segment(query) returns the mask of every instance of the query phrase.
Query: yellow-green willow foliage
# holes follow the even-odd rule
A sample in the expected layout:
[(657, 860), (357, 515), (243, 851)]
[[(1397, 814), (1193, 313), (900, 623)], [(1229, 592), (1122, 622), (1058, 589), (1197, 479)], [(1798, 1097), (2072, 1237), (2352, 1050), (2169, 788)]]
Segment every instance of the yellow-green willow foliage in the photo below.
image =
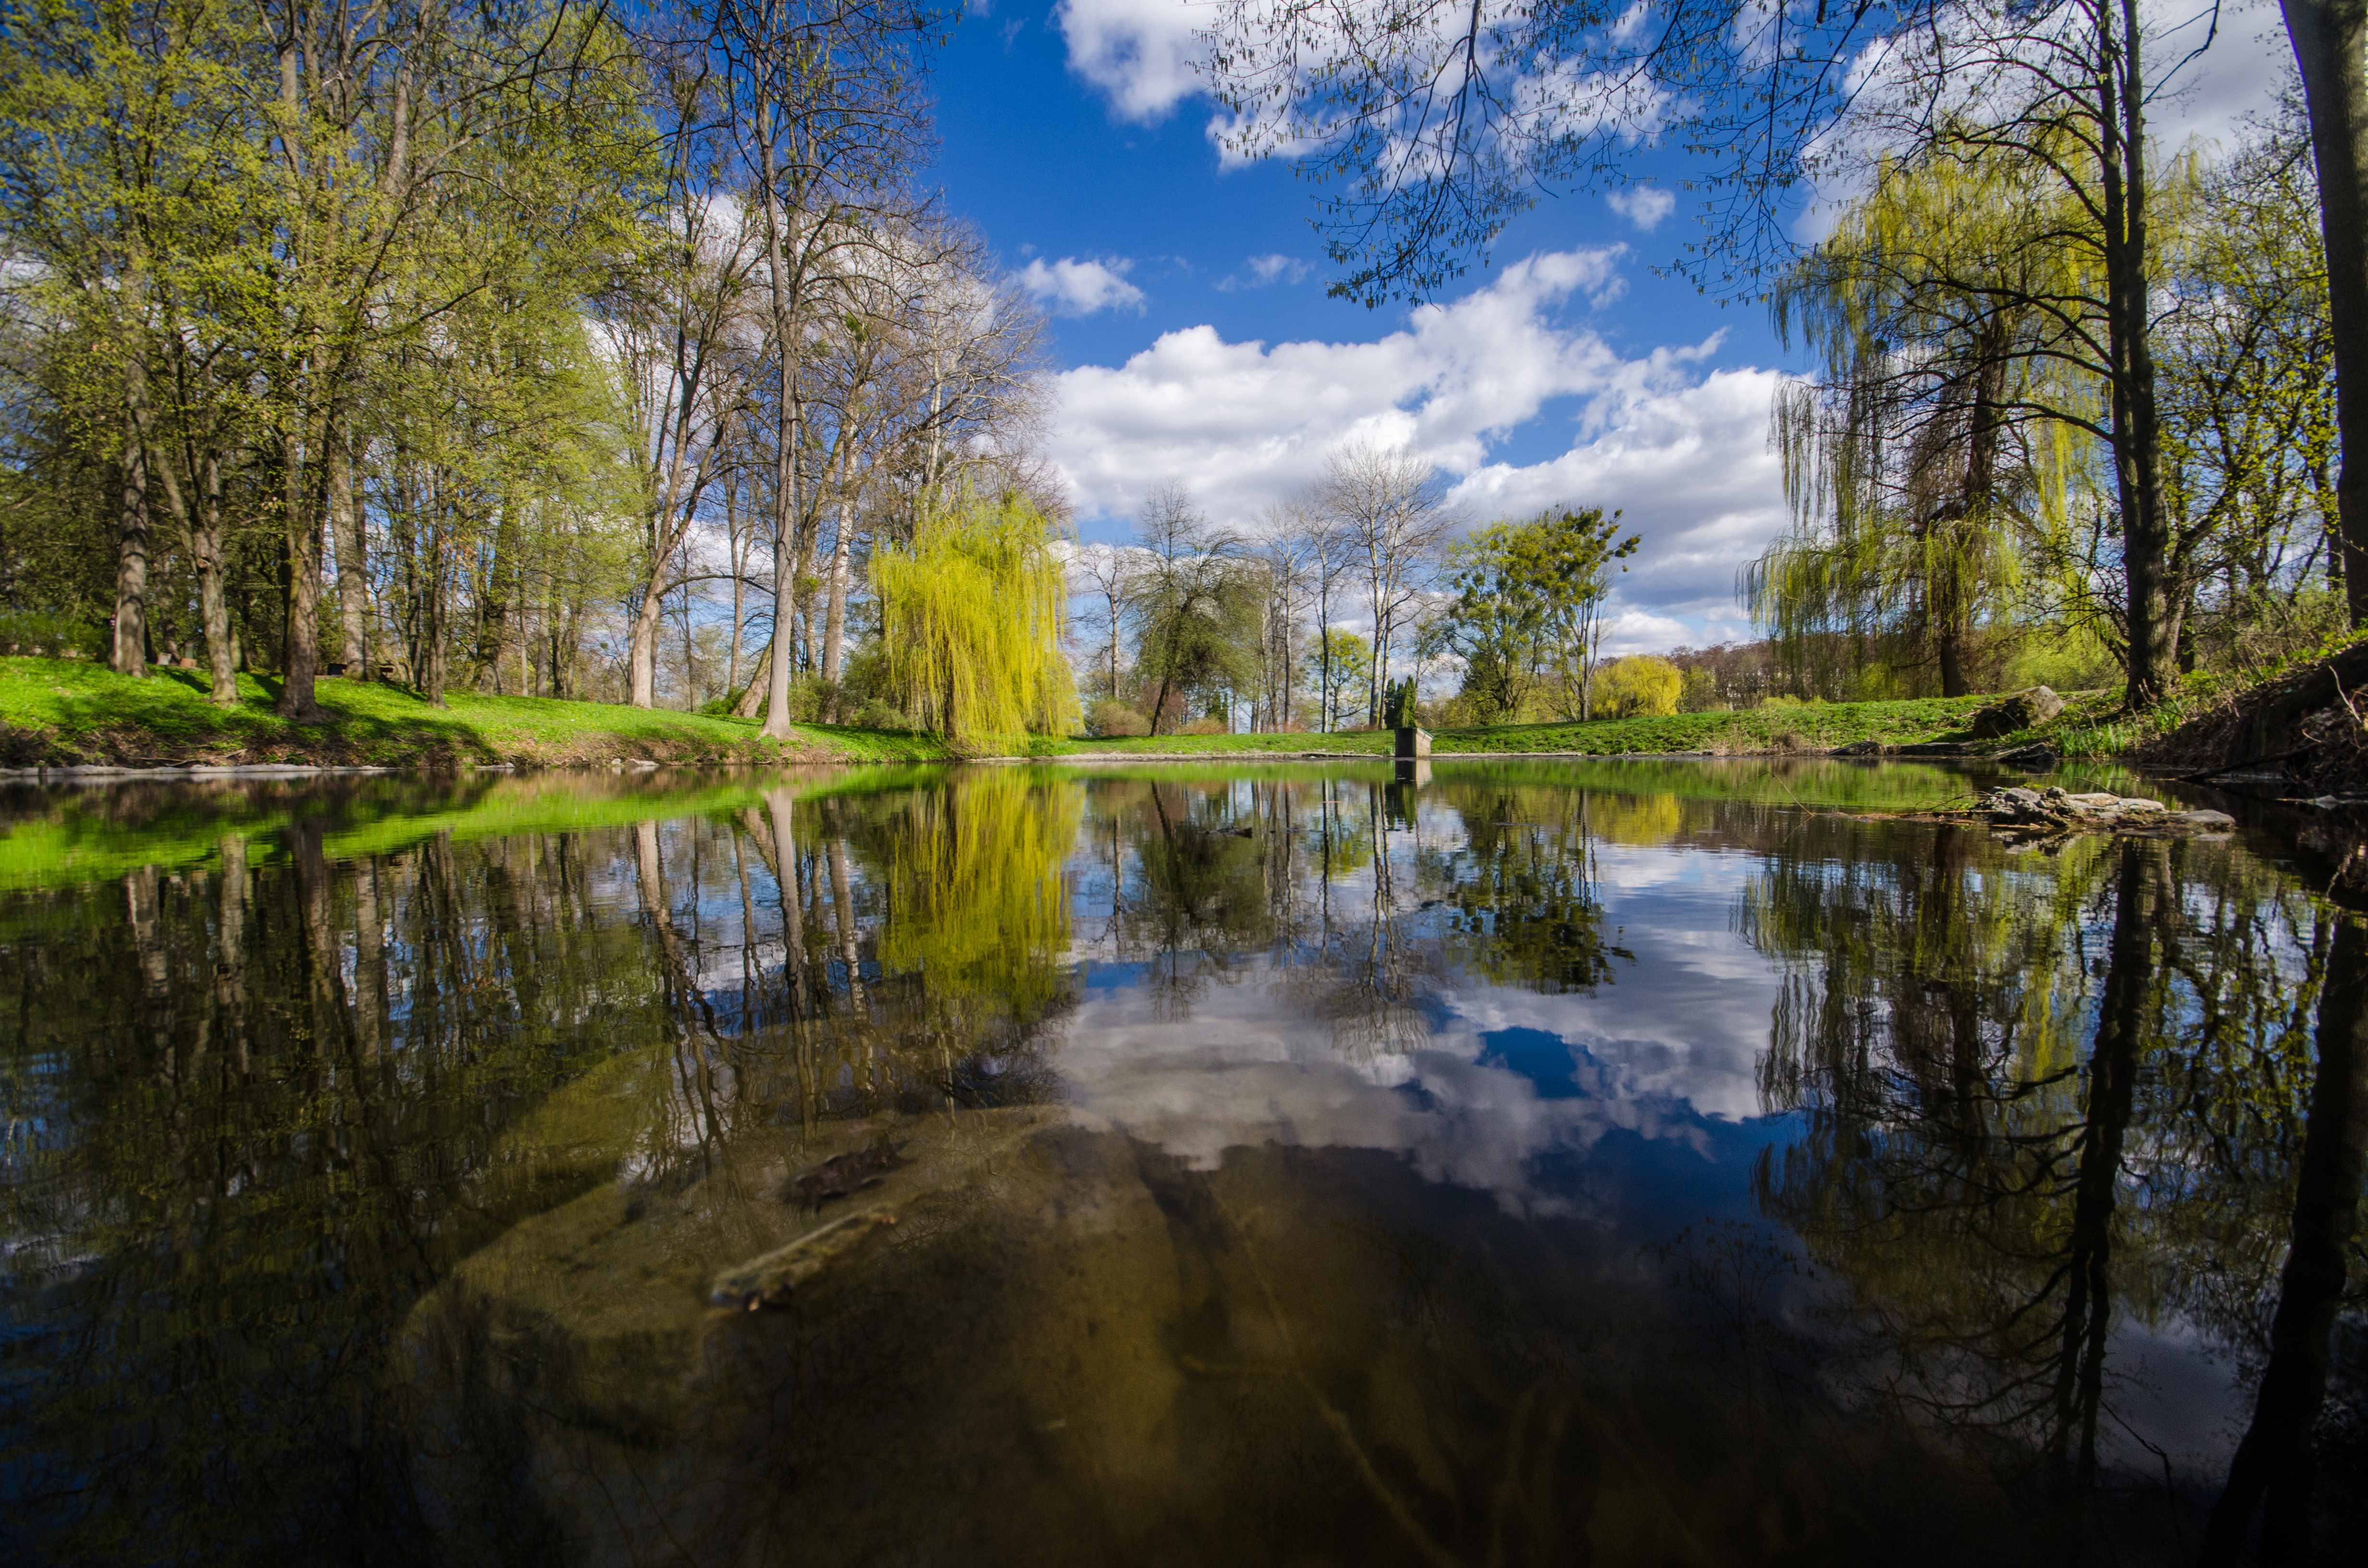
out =
[(957, 736), (1063, 733), (1076, 721), (1075, 683), (1060, 642), (1066, 596), (1064, 571), (1053, 548), (1053, 526), (1025, 497), (1008, 493), (992, 499), (970, 496), (924, 517), (909, 548), (882, 548), (871, 564), (891, 684), (901, 704), (920, 728)]
[(898, 832), (883, 839), (890, 912), (877, 943), (879, 961), (888, 973), (923, 973), (932, 997), (940, 1002), (984, 1001), (998, 1015), (1021, 1025), (1034, 1023), (1068, 991), (1069, 898), (1062, 869), (1076, 840), (1084, 808), (1083, 786), (1072, 779), (1042, 778), (1029, 771), (992, 769), (953, 780), (942, 791), (916, 792), (908, 799)]
[(1779, 286), (1770, 301), (1780, 333), (1799, 333), (1820, 361), (1816, 374), (1780, 393), (1773, 424), (1795, 526), (1742, 574), (1742, 593), (1776, 641), (1795, 684), (1818, 696), (1875, 695), (1887, 683), (1957, 695), (1973, 688), (1984, 633), (2011, 622), (2023, 576), (2021, 538), (2055, 511), (2066, 475), (2059, 433), (2100, 420), (2101, 381), (2080, 372), (2095, 334), (2093, 258), (2067, 236), (2078, 217), (2044, 170), (1998, 153), (1889, 165), (1821, 247)]

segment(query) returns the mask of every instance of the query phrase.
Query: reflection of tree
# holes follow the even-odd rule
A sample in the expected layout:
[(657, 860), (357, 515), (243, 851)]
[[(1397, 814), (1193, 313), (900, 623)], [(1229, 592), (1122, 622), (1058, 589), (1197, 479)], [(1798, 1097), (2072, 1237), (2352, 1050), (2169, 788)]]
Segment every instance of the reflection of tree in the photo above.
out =
[(2317, 1070), (2292, 1212), (2290, 1241), (2253, 1417), (2231, 1464), (2227, 1483), (2206, 1527), (2203, 1561), (2215, 1565), (2237, 1561), (2255, 1510), (2267, 1502), (2260, 1554), (2263, 1562), (2302, 1562), (2311, 1558), (2317, 1464), (2311, 1437), (2327, 1393), (2333, 1333), (2359, 1245), (2359, 1211), (2363, 1166), (2368, 1166), (2368, 918), (2338, 915), (2318, 1014)]
[[(1633, 960), (1633, 954), (1606, 941), (1591, 846), (1600, 827), (1591, 821), (1592, 798), (1585, 792), (1477, 784), (1440, 790), (1463, 820), (1463, 844), (1440, 858), (1431, 869), (1446, 902), (1445, 941), (1449, 953), (1462, 967), (1489, 983), (1553, 994), (1588, 993), (1613, 980), (1613, 960)], [(1615, 812), (1628, 803), (1613, 800)]]
[(299, 821), (277, 858), (228, 840), (216, 870), (136, 875), (117, 903), (74, 893), (16, 895), (0, 907), (0, 1086), (11, 1124), (45, 1130), (9, 1152), (6, 1229), (15, 1251), (0, 1297), (17, 1338), (1, 1429), (11, 1498), (0, 1544), (59, 1560), (233, 1560), (368, 1539), (400, 1551), (417, 1526), (376, 1415), (401, 1380), (381, 1359), (391, 1325), (452, 1261), (578, 1172), (503, 1172), (503, 1133), (554, 1085), (665, 1026), (642, 932), (598, 912), (578, 858), (506, 884), (505, 931), (495, 933), (488, 894), (520, 847), (435, 840), (376, 864), (327, 863), (317, 827)]
[(1378, 770), (1334, 770), (1312, 778), (1170, 781), (1097, 780), (1090, 793), (1097, 845), (1108, 838), (1111, 954), (1139, 965), (1162, 1016), (1181, 1018), (1206, 987), (1235, 983), (1260, 961), (1276, 994), (1298, 1013), (1326, 1022), (1340, 1051), (1361, 1059), (1417, 1050), (1435, 1028), (1438, 994), (1456, 967), (1486, 983), (1557, 993), (1584, 992), (1607, 982), (1624, 950), (1605, 940), (1588, 846), (1594, 831), (1585, 799), (1558, 790), (1447, 781), (1418, 788)]
[(1811, 823), (1765, 869), (1737, 915), (1743, 935), (1793, 970), (1776, 1009), (1762, 1086), (1770, 1108), (1807, 1113), (1805, 1136), (1778, 1157), (1763, 1156), (1756, 1181), (1762, 1208), (1796, 1229), (1820, 1264), (1841, 1273), (1881, 1359), (1870, 1383), (2010, 1473), (2047, 1478), (2064, 1545), (2076, 1544), (2103, 1500), (2118, 1426), (2110, 1346), (2122, 1318), (2210, 1317), (2220, 1258), (2240, 1261), (2259, 1223), (2262, 1160), (2292, 1110), (2284, 1078), (2293, 1030), (2314, 997), (2296, 976), (2303, 944), (2269, 874), (2225, 849), (2130, 841), (2073, 845), (2059, 858), (2009, 858), (1986, 836), (1952, 828), (1854, 832), (1848, 824)]

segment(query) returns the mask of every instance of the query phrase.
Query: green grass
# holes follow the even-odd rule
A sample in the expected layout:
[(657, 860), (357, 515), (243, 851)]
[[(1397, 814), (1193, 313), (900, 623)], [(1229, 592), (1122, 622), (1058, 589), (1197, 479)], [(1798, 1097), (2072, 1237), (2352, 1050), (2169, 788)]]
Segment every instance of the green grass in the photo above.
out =
[[(1963, 738), (1965, 722), (1995, 696), (1763, 708), (1747, 712), (1710, 712), (1577, 722), (1433, 731), (1433, 756), (1493, 753), (1610, 756), (1704, 752), (1725, 755), (1828, 749), (1868, 738), (1894, 745)], [(1327, 733), (1174, 736), (1069, 742), (1059, 755), (1201, 753), (1297, 755), (1310, 752), (1389, 756), (1393, 742), (1387, 731)]]
[(44, 658), (0, 657), (0, 765), (275, 763), (356, 765), (568, 764), (646, 760), (682, 763), (947, 760), (953, 753), (936, 736), (817, 725), (800, 726), (794, 743), (768, 739), (754, 722), (595, 703), (453, 692), (441, 710), (403, 687), (331, 678), (317, 686), (324, 722), (299, 726), (271, 711), (280, 691), (277, 680), (241, 676), (239, 705), (220, 709), (208, 702), (202, 672), (162, 669), (143, 678), (121, 676), (94, 663)]

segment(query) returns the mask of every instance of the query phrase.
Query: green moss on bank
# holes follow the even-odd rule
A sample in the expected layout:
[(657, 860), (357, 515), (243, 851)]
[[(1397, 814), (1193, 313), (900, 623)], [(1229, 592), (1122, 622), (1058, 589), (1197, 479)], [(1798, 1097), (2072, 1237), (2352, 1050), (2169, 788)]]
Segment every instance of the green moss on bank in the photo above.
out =
[(800, 726), (794, 742), (771, 741), (754, 722), (595, 703), (452, 692), (444, 710), (399, 687), (329, 678), (317, 686), (324, 722), (297, 725), (272, 712), (280, 683), (267, 677), (241, 676), (239, 705), (219, 709), (208, 701), (203, 672), (163, 669), (136, 679), (87, 662), (30, 657), (0, 657), (0, 765), (305, 764), (351, 766), (557, 765), (647, 761), (683, 763), (876, 762), (944, 760), (952, 754), (937, 736), (818, 725)]

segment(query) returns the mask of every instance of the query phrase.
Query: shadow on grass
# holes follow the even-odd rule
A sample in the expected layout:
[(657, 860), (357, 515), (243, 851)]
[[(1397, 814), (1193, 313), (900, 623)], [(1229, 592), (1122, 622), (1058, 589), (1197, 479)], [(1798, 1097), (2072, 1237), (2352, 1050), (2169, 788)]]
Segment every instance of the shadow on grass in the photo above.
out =
[(284, 688), (280, 680), (247, 676), (262, 693), (262, 699), (244, 699), (236, 707), (216, 707), (207, 700), (211, 684), (191, 678), (195, 672), (171, 671), (157, 684), (187, 689), (201, 699), (194, 703), (154, 687), (130, 697), (73, 698), (59, 704), (55, 749), (94, 755), (122, 764), (188, 761), (233, 751), (314, 762), (351, 763), (404, 761), (450, 762), (498, 760), (498, 748), (466, 721), (424, 706), (416, 715), (387, 716), (356, 712), (324, 694), (321, 720), (300, 725), (272, 711)]

